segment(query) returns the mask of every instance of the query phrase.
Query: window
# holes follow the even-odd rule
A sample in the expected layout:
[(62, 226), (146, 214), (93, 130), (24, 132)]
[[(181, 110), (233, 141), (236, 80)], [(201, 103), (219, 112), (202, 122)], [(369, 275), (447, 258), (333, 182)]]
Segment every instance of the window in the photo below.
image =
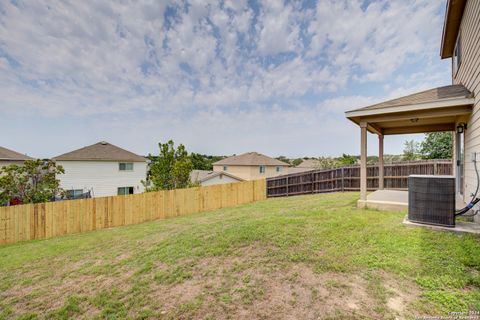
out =
[(456, 74), (461, 64), (461, 36), (460, 32), (459, 32), (455, 45), (452, 61), (452, 66), (454, 77)]
[(133, 171), (133, 163), (119, 163), (119, 170), (122, 171)]
[(75, 199), (83, 194), (83, 189), (71, 189), (66, 191), (66, 195), (67, 199)]
[(229, 166), (223, 166), (223, 171), (227, 171), (228, 167)]
[(118, 187), (118, 195), (123, 195), (134, 194), (134, 187)]
[(261, 174), (265, 173), (265, 171), (266, 167), (264, 165), (260, 165), (262, 166), (259, 166), (259, 171)]
[(281, 166), (277, 166), (276, 168), (276, 172), (282, 172), (282, 168), (283, 169)]

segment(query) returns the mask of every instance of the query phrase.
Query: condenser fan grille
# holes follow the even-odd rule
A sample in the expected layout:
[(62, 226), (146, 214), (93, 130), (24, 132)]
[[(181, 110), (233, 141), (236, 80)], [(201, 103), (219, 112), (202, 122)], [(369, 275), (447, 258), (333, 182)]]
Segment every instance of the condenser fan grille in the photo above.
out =
[(408, 219), (413, 222), (453, 227), (455, 226), (455, 178), (452, 176), (445, 176), (411, 175), (408, 180), (409, 200)]

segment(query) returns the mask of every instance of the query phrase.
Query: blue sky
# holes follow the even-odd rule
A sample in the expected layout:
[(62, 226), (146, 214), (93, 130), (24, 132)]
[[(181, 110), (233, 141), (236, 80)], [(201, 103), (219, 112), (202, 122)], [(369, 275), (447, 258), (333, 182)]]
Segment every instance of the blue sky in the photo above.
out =
[[(171, 138), (186, 145), (188, 150), (210, 154), (229, 154), (256, 151), (275, 156), (322, 156), (359, 153), (359, 129), (343, 117), (345, 111), (432, 87), (450, 84), (450, 60), (441, 61), (439, 55), (445, 1), (407, 0), (377, 1), (339, 1), (329, 0), (309, 1), (153, 1), (0, 1), (0, 145), (36, 157), (51, 157), (104, 139), (140, 154), (157, 153), (157, 143)], [(421, 135), (386, 137), (386, 153), (400, 153), (405, 139), (421, 139)], [(376, 153), (375, 136), (369, 136), (371, 155)]]

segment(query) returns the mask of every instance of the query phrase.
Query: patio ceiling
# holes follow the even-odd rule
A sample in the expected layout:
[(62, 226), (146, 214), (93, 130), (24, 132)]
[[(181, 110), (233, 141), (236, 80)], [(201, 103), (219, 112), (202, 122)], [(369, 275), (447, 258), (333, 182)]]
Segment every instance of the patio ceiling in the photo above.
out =
[(457, 122), (465, 121), (471, 113), (474, 101), (473, 96), (466, 88), (461, 85), (451, 85), (432, 89), (362, 108), (346, 112), (346, 117), (358, 125), (365, 124), (369, 132), (384, 135), (419, 133), (446, 131), (454, 131)]

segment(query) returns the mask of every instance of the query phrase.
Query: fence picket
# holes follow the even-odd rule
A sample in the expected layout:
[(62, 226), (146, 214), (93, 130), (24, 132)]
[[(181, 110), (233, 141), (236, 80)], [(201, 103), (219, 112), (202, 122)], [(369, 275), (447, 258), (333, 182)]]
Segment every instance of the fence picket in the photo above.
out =
[[(293, 195), (339, 191), (360, 191), (360, 167), (358, 165), (332, 169), (313, 170), (299, 173), (284, 175), (266, 179), (266, 185), (267, 197), (279, 197)], [(451, 161), (441, 160), (431, 160), (427, 161), (417, 161), (404, 163), (384, 164), (384, 189), (396, 189), (407, 190), (408, 176), (412, 174), (444, 175), (451, 175), (453, 171), (453, 166)], [(375, 190), (378, 188), (378, 165), (369, 165), (367, 168), (367, 190)]]
[(80, 233), (117, 226), (139, 223), (156, 219), (162, 219), (243, 204), (266, 199), (266, 180), (257, 180), (229, 184), (161, 191), (141, 194), (65, 201), (22, 205), (7, 207), (0, 207), (0, 244), (11, 243), (27, 240), (48, 238), (67, 234)]

